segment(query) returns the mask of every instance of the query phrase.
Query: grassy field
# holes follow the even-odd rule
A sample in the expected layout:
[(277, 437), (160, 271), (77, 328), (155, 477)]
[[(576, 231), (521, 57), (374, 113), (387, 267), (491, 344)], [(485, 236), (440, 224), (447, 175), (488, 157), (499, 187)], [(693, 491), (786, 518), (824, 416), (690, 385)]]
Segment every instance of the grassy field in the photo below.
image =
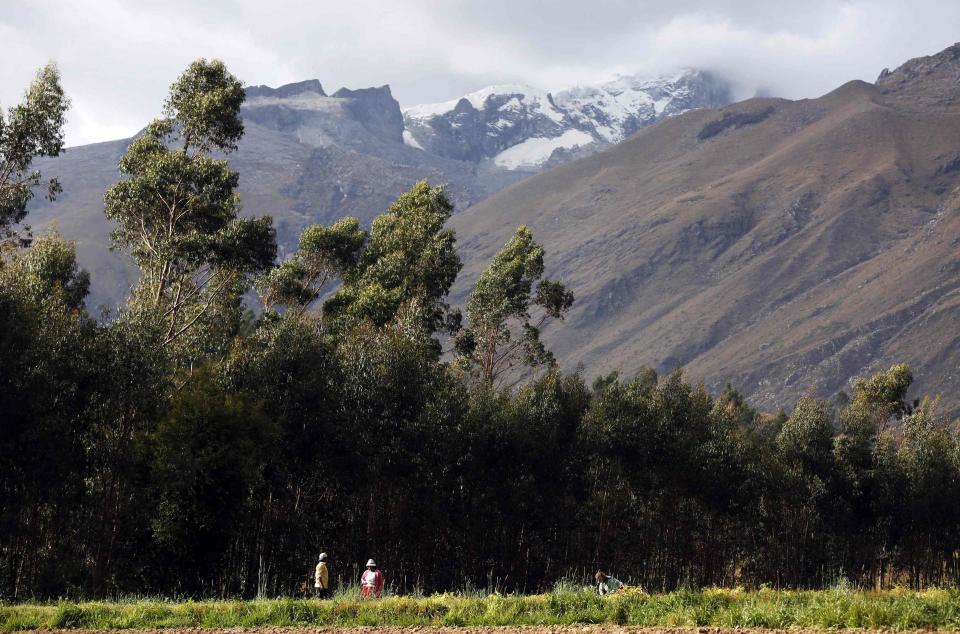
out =
[(960, 590), (949, 590), (865, 592), (842, 588), (820, 591), (794, 591), (715, 589), (649, 595), (634, 590), (602, 599), (587, 589), (560, 587), (548, 594), (528, 596), (468, 594), (446, 594), (423, 597), (394, 597), (364, 601), (342, 594), (331, 600), (278, 599), (246, 601), (191, 601), (137, 600), (114, 602), (0, 605), (0, 631), (46, 628), (89, 628), (94, 629), (285, 626), (407, 626), (420, 625), (469, 626), (600, 624), (655, 626), (694, 626), (837, 629), (852, 628), (908, 630), (921, 629), (960, 630)]

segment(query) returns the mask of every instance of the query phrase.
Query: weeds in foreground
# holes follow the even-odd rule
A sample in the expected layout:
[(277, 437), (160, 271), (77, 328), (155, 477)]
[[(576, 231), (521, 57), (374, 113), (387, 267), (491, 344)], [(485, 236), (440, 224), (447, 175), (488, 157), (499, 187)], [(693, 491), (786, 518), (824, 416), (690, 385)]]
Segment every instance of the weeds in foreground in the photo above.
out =
[(696, 626), (835, 629), (854, 628), (903, 630), (926, 629), (960, 630), (960, 590), (940, 589), (916, 592), (899, 589), (875, 592), (838, 586), (822, 591), (745, 590), (720, 588), (649, 595), (635, 588), (610, 597), (599, 597), (590, 589), (562, 582), (550, 594), (531, 595), (486, 594), (473, 588), (466, 593), (387, 597), (377, 600), (359, 600), (355, 588), (344, 588), (329, 600), (279, 598), (247, 601), (175, 601), (135, 599), (131, 601), (9, 605), (0, 605), (0, 631), (52, 628), (118, 629), (139, 628), (292, 626), (433, 625), (460, 626), (603, 624), (654, 626)]

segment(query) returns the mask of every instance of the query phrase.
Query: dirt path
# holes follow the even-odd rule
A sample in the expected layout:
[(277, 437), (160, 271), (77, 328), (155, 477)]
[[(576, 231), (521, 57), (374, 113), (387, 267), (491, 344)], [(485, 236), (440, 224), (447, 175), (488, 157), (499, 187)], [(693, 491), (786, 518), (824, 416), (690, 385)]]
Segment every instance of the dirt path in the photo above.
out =
[[(756, 628), (674, 627), (633, 627), (602, 625), (573, 625), (565, 626), (482, 627), (478, 626), (450, 627), (418, 626), (410, 627), (275, 627), (225, 628), (180, 628), (158, 629), (100, 630), (35, 630), (34, 634), (52, 634), (58, 632), (64, 634), (815, 634), (821, 634), (828, 630), (799, 629), (775, 630)], [(889, 630), (851, 630), (842, 630), (843, 634), (875, 634), (893, 632)], [(930, 630), (918, 630), (917, 633), (929, 634)]]

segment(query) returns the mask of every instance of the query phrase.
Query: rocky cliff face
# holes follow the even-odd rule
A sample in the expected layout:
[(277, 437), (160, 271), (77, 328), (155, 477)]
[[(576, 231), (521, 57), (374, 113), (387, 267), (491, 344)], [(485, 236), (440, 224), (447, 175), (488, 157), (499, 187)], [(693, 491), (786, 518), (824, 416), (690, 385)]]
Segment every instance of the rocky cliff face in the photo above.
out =
[(570, 159), (601, 150), (664, 118), (698, 108), (723, 106), (731, 101), (729, 84), (711, 73), (688, 70), (669, 77), (652, 79), (629, 75), (597, 86), (582, 86), (552, 93), (521, 85), (492, 86), (453, 101), (411, 107), (404, 111), (407, 143), (438, 155), (477, 163), (488, 161), (502, 169), (535, 171)]
[(876, 83), (888, 100), (906, 108), (930, 110), (955, 111), (960, 107), (960, 42), (934, 55), (911, 59), (893, 71), (886, 69), (881, 73)]
[(345, 100), (344, 106), (347, 111), (370, 132), (379, 138), (387, 142), (402, 143), (402, 135), (404, 128), (403, 118), (397, 101), (393, 98), (389, 86), (382, 86), (378, 88), (370, 88), (355, 90), (343, 88), (334, 93), (333, 98)]
[(314, 93), (324, 97), (326, 95), (318, 79), (313, 79), (284, 85), (277, 88), (273, 88), (265, 85), (249, 86), (245, 89), (247, 100), (259, 97), (266, 97), (285, 98), (305, 93)]
[(242, 113), (245, 120), (295, 137), (304, 144), (316, 147), (325, 147), (333, 144), (350, 146), (360, 150), (371, 150), (383, 144), (402, 145), (403, 121), (398, 102), (394, 99), (388, 86), (355, 90), (342, 88), (329, 97), (325, 94), (318, 80), (311, 80), (287, 85), (274, 89), (262, 86), (248, 88)]

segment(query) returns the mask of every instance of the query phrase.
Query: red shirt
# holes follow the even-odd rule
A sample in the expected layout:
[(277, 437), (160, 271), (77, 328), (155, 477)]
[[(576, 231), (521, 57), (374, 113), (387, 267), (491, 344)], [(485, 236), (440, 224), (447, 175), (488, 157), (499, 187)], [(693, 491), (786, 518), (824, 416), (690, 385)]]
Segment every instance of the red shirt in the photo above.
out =
[(367, 591), (366, 593), (372, 592), (379, 598), (382, 594), (384, 583), (384, 578), (382, 572), (378, 570), (371, 570), (367, 569), (361, 576), (361, 586)]

